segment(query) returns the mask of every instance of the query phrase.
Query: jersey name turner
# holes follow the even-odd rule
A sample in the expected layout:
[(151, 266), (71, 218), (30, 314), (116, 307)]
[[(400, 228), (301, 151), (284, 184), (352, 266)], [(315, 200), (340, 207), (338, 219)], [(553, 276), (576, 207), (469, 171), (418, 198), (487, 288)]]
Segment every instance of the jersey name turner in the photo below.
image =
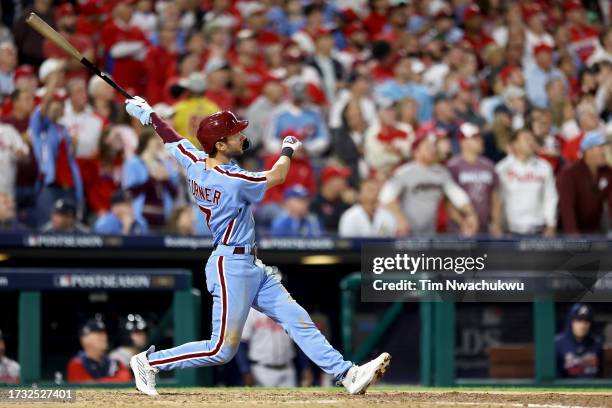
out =
[(218, 205), (222, 194), (219, 190), (208, 188), (202, 187), (196, 183), (197, 182), (191, 179), (189, 183), (190, 185), (190, 189), (195, 198), (200, 200), (205, 201), (213, 205)]

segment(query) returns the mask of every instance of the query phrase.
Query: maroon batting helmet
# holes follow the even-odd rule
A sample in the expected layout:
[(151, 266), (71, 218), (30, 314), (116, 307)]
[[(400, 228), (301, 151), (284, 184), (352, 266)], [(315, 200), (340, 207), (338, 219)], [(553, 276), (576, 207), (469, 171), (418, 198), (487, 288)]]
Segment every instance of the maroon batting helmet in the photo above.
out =
[(236, 116), (230, 111), (220, 111), (209, 116), (202, 120), (198, 127), (197, 133), (196, 137), (202, 146), (204, 151), (210, 155), (213, 151), (216, 142), (224, 138), (240, 132), (248, 126), (249, 122), (246, 120), (238, 120)]

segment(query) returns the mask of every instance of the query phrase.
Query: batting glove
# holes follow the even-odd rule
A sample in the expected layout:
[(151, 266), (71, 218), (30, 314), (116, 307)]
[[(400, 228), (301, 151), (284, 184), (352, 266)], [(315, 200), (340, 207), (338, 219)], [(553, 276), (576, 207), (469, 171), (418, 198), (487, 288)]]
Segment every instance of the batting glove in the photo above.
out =
[(139, 96), (130, 99), (126, 99), (126, 110), (130, 116), (138, 119), (143, 125), (147, 125), (151, 124), (151, 115), (154, 111), (150, 105), (142, 98)]
[(291, 136), (286, 136), (283, 140), (282, 142), (281, 151), (284, 151), (286, 147), (287, 148), (291, 149), (293, 153), (301, 148), (302, 144), (303, 143), (296, 138), (297, 137)]

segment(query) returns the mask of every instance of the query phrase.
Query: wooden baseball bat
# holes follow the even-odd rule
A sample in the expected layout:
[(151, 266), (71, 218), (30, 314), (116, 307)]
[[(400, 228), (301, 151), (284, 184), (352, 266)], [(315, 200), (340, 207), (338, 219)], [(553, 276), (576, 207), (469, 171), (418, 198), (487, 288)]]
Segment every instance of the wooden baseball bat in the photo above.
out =
[(134, 98), (120, 86), (104, 72), (100, 71), (100, 69), (85, 57), (71, 44), (55, 30), (51, 27), (35, 13), (32, 11), (26, 19), (26, 23), (29, 25), (43, 36), (58, 46), (86, 67), (93, 73), (101, 78), (128, 99)]

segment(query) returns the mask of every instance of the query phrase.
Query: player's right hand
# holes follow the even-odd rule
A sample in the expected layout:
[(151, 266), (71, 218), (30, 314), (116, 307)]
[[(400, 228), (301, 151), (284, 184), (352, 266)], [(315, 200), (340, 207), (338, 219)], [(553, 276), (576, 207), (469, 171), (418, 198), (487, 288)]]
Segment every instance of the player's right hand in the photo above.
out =
[(286, 136), (283, 140), (282, 142), (281, 151), (285, 148), (287, 147), (292, 149), (294, 153), (302, 147), (302, 142), (294, 136)]
[(136, 96), (130, 99), (126, 99), (126, 110), (129, 115), (139, 120), (143, 125), (147, 125), (151, 124), (151, 114), (154, 112), (152, 108), (141, 96)]

